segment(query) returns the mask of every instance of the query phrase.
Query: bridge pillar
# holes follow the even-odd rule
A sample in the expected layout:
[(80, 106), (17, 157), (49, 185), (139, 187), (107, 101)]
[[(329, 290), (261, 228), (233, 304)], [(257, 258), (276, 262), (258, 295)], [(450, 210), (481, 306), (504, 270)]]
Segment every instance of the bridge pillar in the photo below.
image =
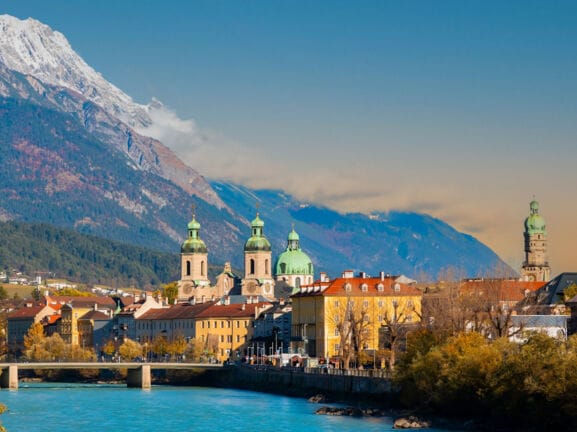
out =
[(137, 368), (127, 370), (127, 387), (135, 388), (150, 389), (151, 387), (151, 370), (150, 365), (145, 364)]
[(14, 389), (18, 389), (18, 366), (14, 364), (15, 365), (8, 365), (7, 367), (3, 368), (0, 377), (0, 387), (3, 388)]

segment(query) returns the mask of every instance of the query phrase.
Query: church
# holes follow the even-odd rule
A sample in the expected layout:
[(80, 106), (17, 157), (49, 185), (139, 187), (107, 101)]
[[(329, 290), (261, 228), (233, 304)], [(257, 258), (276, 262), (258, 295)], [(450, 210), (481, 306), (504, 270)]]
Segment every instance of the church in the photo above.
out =
[(311, 260), (306, 253), (301, 250), (299, 236), (293, 228), (288, 237), (286, 250), (280, 254), (273, 268), (271, 244), (264, 234), (264, 222), (257, 213), (255, 218), (251, 223), (250, 235), (244, 244), (244, 278), (240, 278), (232, 272), (230, 263), (225, 263), (223, 271), (217, 277), (214, 286), (208, 278), (208, 248), (200, 236), (200, 226), (193, 211), (192, 219), (187, 225), (187, 237), (181, 247), (181, 275), (178, 284), (178, 302), (202, 303), (232, 295), (240, 295), (253, 298), (263, 298), (267, 300), (276, 300), (275, 287), (288, 287), (288, 295), (292, 294), (292, 289), (298, 289), (301, 285), (310, 284), (314, 279), (314, 268)]

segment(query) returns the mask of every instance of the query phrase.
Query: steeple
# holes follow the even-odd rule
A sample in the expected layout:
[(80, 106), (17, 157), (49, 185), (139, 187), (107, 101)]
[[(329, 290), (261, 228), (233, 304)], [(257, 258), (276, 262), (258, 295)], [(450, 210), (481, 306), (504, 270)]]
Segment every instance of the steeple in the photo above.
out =
[(201, 287), (209, 286), (210, 282), (208, 278), (208, 253), (207, 248), (204, 242), (199, 236), (201, 225), (196, 219), (194, 204), (192, 207), (192, 218), (187, 227), (187, 237), (181, 246), (181, 277), (178, 289), (178, 297), (179, 301), (186, 301), (190, 297), (194, 295), (196, 288)]
[(547, 236), (545, 219), (539, 213), (539, 203), (534, 198), (530, 204), (530, 212), (524, 223), (525, 257), (521, 272), (522, 278), (527, 280), (544, 281), (549, 281), (550, 277), (550, 269), (547, 258)]
[(272, 277), (272, 258), (271, 245), (264, 234), (264, 222), (257, 211), (255, 219), (251, 223), (251, 236), (246, 242), (244, 248), (245, 273), (241, 291), (243, 295), (262, 295), (268, 298), (274, 298), (274, 280)]

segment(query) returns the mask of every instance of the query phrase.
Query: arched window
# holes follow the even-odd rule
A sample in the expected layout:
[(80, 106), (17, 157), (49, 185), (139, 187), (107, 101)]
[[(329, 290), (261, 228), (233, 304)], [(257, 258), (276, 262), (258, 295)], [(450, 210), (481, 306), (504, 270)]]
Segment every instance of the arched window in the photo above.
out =
[(265, 261), (265, 274), (269, 275), (269, 261), (267, 258)]
[(190, 261), (186, 261), (186, 276), (190, 276), (191, 274), (191, 265)]
[(201, 261), (201, 276), (204, 276), (205, 274), (205, 262), (203, 261)]
[(300, 276), (299, 278), (298, 276), (295, 280), (295, 288), (300, 288), (301, 282)]
[(377, 290), (380, 292), (384, 291), (384, 285), (381, 283), (380, 282), (377, 286)]
[(250, 270), (249, 274), (254, 274), (255, 272), (255, 263), (254, 259), (251, 258), (250, 261)]
[(362, 293), (363, 292), (367, 292), (368, 290), (368, 285), (365, 283), (364, 282), (361, 286)]

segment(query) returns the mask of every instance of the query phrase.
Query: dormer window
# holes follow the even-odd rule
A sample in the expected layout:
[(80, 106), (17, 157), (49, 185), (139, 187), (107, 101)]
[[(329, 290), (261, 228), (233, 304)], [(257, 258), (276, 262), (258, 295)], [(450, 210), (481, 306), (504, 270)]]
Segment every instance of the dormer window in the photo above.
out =
[(344, 287), (346, 292), (350, 292), (352, 287), (351, 284), (347, 282)]
[(361, 286), (361, 291), (363, 292), (367, 292), (368, 290), (368, 285), (365, 283), (364, 282)]
[(394, 286), (394, 290), (395, 292), (399, 292), (401, 288), (400, 284), (399, 283), (395, 283)]
[(381, 283), (380, 282), (377, 286), (377, 290), (380, 292), (383, 292), (384, 290), (384, 285)]

